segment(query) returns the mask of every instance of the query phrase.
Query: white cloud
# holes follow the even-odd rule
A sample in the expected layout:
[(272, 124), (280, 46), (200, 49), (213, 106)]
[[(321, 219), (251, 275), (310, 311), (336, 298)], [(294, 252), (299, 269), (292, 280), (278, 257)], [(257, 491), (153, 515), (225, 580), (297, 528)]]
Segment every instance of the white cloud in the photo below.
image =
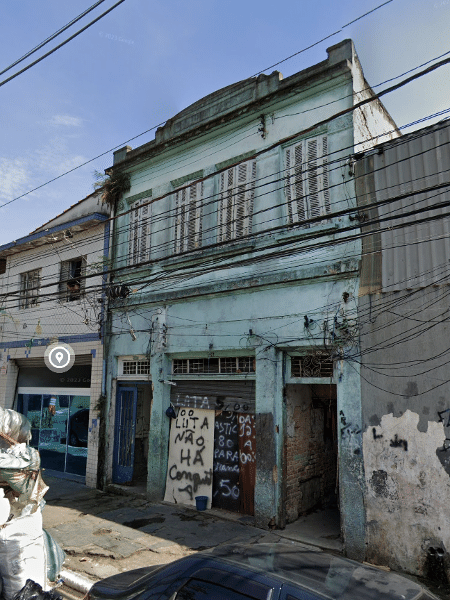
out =
[(7, 202), (27, 191), (30, 186), (30, 174), (25, 161), (21, 159), (11, 159), (0, 157), (0, 202)]
[(80, 127), (84, 121), (81, 118), (68, 115), (54, 115), (49, 122), (52, 125), (58, 125)]
[(40, 149), (35, 151), (36, 161), (34, 166), (37, 172), (42, 172), (47, 173), (52, 176), (56, 176), (66, 172), (81, 164), (88, 159), (84, 156), (71, 153), (68, 148), (66, 139), (59, 137), (55, 137), (50, 140), (50, 143)]

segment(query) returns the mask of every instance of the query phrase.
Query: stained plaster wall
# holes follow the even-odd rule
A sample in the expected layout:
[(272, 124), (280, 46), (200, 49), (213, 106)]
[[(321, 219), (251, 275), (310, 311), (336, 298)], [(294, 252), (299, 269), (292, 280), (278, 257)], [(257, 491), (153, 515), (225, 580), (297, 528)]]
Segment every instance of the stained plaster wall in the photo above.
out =
[(442, 548), (447, 556), (450, 549), (448, 497), (450, 482), (450, 387), (448, 381), (448, 353), (449, 325), (443, 317), (448, 311), (447, 286), (430, 286), (421, 290), (369, 296), (360, 299), (360, 314), (365, 316), (361, 333), (361, 347), (364, 357), (362, 369), (363, 427), (363, 442), (365, 475), (367, 492), (365, 502), (367, 517), (366, 538), (367, 560), (416, 574), (427, 574), (428, 549)]
[[(171, 373), (171, 359), (175, 357), (256, 355), (256, 415), (257, 455), (257, 471), (255, 493), (255, 515), (257, 523), (263, 527), (284, 524), (283, 484), (285, 424), (283, 396), (283, 351), (268, 347), (280, 340), (301, 340), (305, 348), (321, 346), (322, 336), (307, 335), (311, 341), (306, 342), (303, 316), (304, 308), (320, 322), (328, 318), (332, 319), (345, 291), (353, 293), (356, 281), (350, 272), (347, 279), (334, 278), (313, 282), (310, 278), (305, 285), (280, 286), (190, 299), (182, 299), (169, 305), (139, 306), (135, 312), (129, 305), (127, 312), (135, 331), (141, 331), (135, 342), (128, 333), (111, 337), (109, 365), (110, 381), (117, 376), (118, 357), (125, 355), (145, 355), (149, 350), (149, 341), (151, 336), (151, 370), (153, 386), (153, 399), (150, 430), (150, 439), (148, 493), (155, 501), (163, 498), (166, 474), (169, 420), (164, 413), (170, 402), (170, 387), (163, 380), (177, 380)], [(348, 374), (341, 373), (341, 404), (346, 407), (348, 396), (355, 397), (355, 389), (351, 370)], [(123, 329), (122, 313), (113, 309), (112, 330)], [(348, 521), (350, 531), (354, 531), (353, 525), (357, 508), (353, 504)], [(113, 433), (108, 436), (108, 444), (113, 445)], [(112, 459), (109, 468), (109, 478), (112, 472)], [(109, 426), (112, 433), (113, 423), (112, 419)], [(328, 300), (324, 310), (324, 298)], [(298, 347), (298, 341), (291, 344)], [(149, 332), (153, 323), (153, 333)]]

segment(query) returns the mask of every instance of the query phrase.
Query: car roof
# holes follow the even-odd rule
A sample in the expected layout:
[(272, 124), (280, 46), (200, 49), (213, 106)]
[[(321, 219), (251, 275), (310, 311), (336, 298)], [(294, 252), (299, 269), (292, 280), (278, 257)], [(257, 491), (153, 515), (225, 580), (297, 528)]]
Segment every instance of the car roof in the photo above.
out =
[(340, 556), (336, 556), (296, 543), (279, 543), (231, 544), (217, 547), (202, 553), (228, 563), (232, 563), (242, 569), (248, 569), (261, 572), (268, 576), (310, 589), (326, 597), (338, 598), (344, 600), (378, 600), (382, 599), (397, 600), (414, 600), (422, 597), (425, 588), (405, 577), (356, 562)]

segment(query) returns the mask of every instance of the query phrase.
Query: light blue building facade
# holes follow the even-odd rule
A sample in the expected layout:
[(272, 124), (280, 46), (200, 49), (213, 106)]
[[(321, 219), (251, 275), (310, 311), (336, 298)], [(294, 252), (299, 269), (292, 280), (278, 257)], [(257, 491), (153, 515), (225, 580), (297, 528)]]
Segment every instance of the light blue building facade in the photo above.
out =
[[(348, 556), (363, 558), (365, 518), (361, 430), (361, 390), (358, 364), (346, 359), (358, 350), (357, 296), (360, 247), (352, 165), (352, 154), (398, 135), (398, 130), (380, 102), (366, 83), (351, 40), (328, 49), (328, 59), (288, 78), (276, 72), (239, 82), (199, 100), (158, 129), (154, 140), (134, 150), (128, 147), (117, 151), (108, 174), (129, 173), (131, 186), (117, 205), (111, 247), (115, 279), (111, 282), (106, 351), (106, 403), (104, 408), (103, 483), (145, 483), (149, 498), (191, 503), (202, 489), (213, 506), (254, 516), (256, 525), (268, 528), (281, 527), (316, 506), (339, 505), (343, 541)], [(186, 440), (197, 424), (191, 447), (182, 448), (176, 464), (176, 444)]]

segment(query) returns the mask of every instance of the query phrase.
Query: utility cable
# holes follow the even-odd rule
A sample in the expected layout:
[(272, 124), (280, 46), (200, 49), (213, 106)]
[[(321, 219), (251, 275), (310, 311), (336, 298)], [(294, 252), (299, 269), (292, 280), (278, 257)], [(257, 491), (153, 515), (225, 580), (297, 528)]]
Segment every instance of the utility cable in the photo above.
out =
[(98, 1), (75, 18), (57, 31), (49, 37), (29, 51), (24, 55), (11, 64), (0, 72), (0, 76), (39, 50), (47, 44), (69, 28), (106, 0), (98, 0)]
[(120, 0), (107, 10), (71, 36), (51, 50), (13, 75), (4, 80), (0, 82), (0, 87), (1, 87), (18, 76), (25, 72), (52, 54), (68, 43), (82, 33), (109, 13), (126, 0)]

